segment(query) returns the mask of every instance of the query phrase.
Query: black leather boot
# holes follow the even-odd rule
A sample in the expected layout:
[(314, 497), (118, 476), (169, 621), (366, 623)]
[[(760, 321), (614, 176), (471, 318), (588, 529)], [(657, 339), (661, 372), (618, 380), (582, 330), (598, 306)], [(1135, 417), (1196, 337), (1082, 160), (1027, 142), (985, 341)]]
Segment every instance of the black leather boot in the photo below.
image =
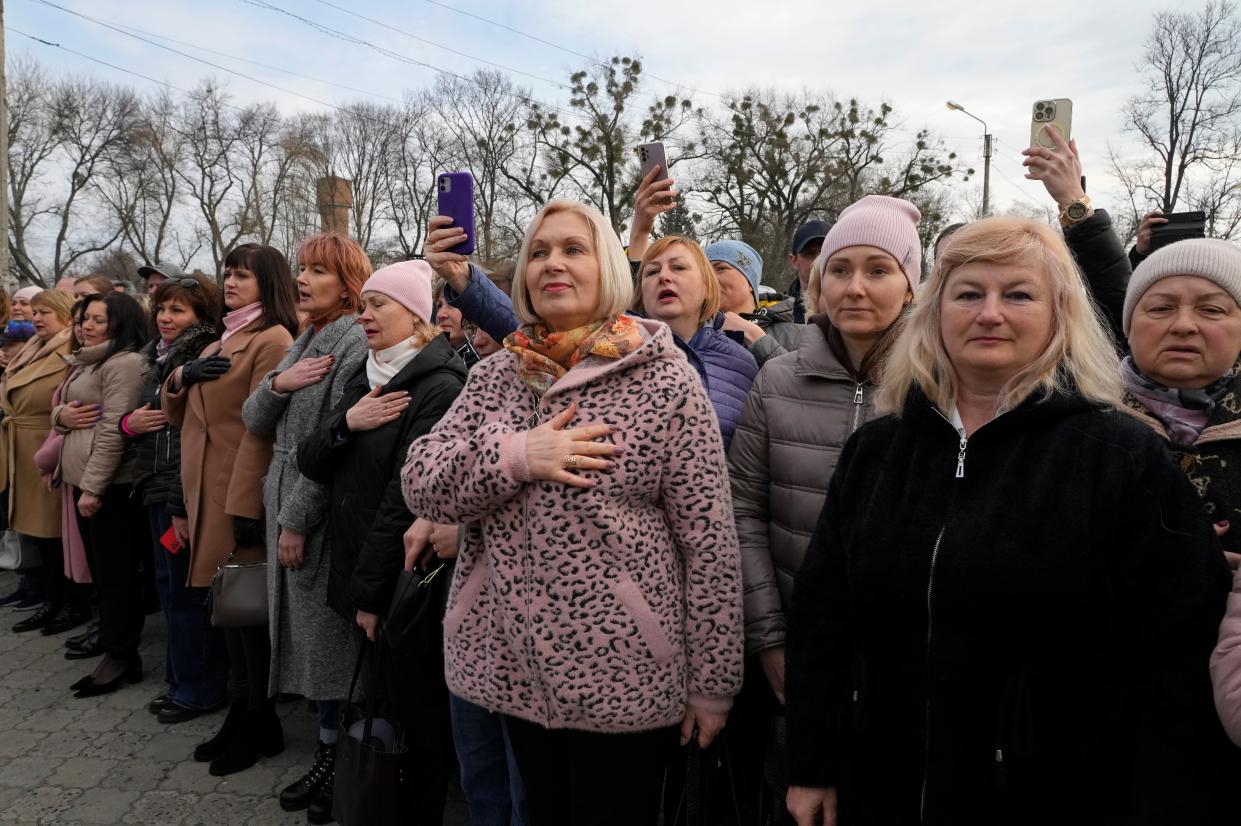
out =
[(281, 791), (279, 797), (281, 808), (286, 811), (300, 811), (310, 806), (333, 772), (335, 752), (335, 744), (319, 742), (312, 764), (305, 774)]
[(243, 718), (240, 729), (227, 745), (222, 753), (210, 762), (209, 773), (213, 776), (225, 776), (248, 769), (255, 764), (259, 755), (272, 757), (284, 751), (283, 733), (279, 718), (270, 702), (257, 710), (247, 710)]
[(224, 751), (240, 730), (248, 709), (248, 699), (244, 697), (233, 699), (228, 712), (220, 729), (213, 737), (197, 746), (194, 751), (193, 758), (196, 762), (209, 762), (218, 758)]
[(334, 770), (320, 791), (307, 810), (307, 823), (312, 824), (328, 824), (334, 821), (333, 811), (334, 789)]

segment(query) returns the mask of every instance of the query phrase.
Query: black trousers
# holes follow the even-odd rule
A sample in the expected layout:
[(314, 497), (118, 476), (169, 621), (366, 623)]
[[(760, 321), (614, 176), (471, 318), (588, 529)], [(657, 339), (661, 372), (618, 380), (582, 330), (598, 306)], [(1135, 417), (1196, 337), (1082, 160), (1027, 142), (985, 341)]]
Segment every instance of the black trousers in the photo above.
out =
[(272, 701), (268, 696), (271, 648), (267, 624), (249, 627), (224, 629), (230, 669), (229, 684), (230, 693), (234, 699), (247, 699), (249, 709), (255, 711), (263, 708)]
[(89, 587), (73, 582), (65, 576), (62, 543), (60, 538), (24, 537), (38, 548), (42, 561), (39, 571), (45, 601), (55, 612), (66, 605), (83, 606), (88, 602)]
[(551, 730), (511, 716), (505, 718), (512, 747), (527, 793), (530, 826), (656, 826), (659, 819), (661, 791), (665, 767), (679, 740), (679, 726), (638, 733), (608, 734), (570, 730)]
[[(128, 483), (109, 486), (102, 498), (102, 506), (92, 518), (83, 518), (78, 512), (77, 519), (85, 548), (88, 566), (94, 583), (99, 605), (100, 640), (106, 653), (118, 659), (131, 660), (137, 657), (145, 618), (142, 577), (149, 539), (147, 533), (144, 509), (136, 496), (131, 496), (132, 488)], [(73, 494), (75, 507), (83, 492), (74, 487)]]

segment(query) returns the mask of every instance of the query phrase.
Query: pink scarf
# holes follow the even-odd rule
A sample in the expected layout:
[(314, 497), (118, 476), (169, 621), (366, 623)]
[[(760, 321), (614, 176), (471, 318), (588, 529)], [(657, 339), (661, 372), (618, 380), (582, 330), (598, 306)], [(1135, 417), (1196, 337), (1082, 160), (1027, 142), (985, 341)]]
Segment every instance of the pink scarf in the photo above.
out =
[(263, 316), (263, 306), (261, 302), (255, 302), (247, 306), (230, 311), (223, 318), (223, 323), (225, 330), (221, 338), (221, 344), (225, 342), (233, 335), (249, 326)]

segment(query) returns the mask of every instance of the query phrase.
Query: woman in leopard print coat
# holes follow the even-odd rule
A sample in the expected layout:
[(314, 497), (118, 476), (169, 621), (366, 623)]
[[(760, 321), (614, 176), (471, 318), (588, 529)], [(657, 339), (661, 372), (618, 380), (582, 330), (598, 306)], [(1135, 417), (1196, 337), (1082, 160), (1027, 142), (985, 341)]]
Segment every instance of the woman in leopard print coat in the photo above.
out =
[[(655, 823), (663, 768), (680, 732), (683, 742), (696, 730), (703, 746), (721, 729), (742, 677), (742, 629), (739, 555), (718, 422), (704, 390), (665, 324), (623, 316), (633, 294), (629, 268), (619, 242), (597, 210), (554, 200), (538, 214), (523, 243), (514, 284), (514, 306), (526, 326), (506, 339), (504, 350), (476, 365), (463, 392), (433, 432), (413, 443), (402, 480), (410, 511), (435, 522), (468, 524), (444, 623), (447, 682), (455, 695), (504, 714), (534, 823)], [(445, 251), (462, 240), (451, 227), (430, 232), (428, 262), (444, 276), (466, 258)]]

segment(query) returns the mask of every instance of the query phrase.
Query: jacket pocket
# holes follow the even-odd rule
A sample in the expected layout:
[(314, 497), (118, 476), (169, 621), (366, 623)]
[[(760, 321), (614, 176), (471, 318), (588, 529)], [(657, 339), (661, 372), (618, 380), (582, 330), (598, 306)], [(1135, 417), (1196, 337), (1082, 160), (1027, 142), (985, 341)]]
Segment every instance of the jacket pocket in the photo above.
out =
[(661, 663), (669, 662), (673, 657), (675, 650), (660, 626), (659, 619), (651, 609), (637, 584), (623, 571), (619, 580), (612, 585), (614, 594), (636, 624), (640, 635), (656, 660)]
[(223, 464), (217, 473), (212, 488), (211, 495), (214, 502), (223, 509), (226, 505), (229, 487), (231, 480), (237, 452), (235, 448), (229, 448), (225, 455)]
[(465, 581), (456, 596), (452, 601), (444, 619), (444, 635), (449, 636), (454, 635), (459, 629), (466, 615), (477, 601), (490, 575), (490, 564), (484, 555), (478, 561), (467, 576)]

